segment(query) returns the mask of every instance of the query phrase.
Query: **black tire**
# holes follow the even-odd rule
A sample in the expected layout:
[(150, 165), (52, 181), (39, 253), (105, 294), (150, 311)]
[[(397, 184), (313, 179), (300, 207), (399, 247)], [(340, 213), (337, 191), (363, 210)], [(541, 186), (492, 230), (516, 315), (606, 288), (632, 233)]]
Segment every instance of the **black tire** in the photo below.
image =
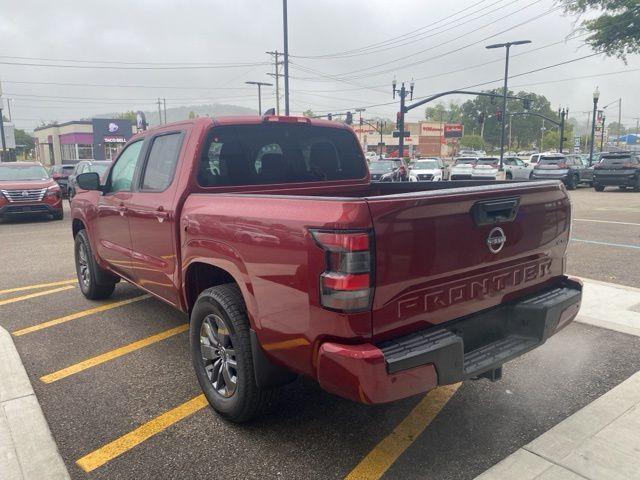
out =
[(577, 175), (571, 175), (568, 180), (566, 185), (568, 190), (574, 190), (576, 189), (579, 182), (579, 179)]
[(61, 207), (60, 211), (53, 214), (52, 215), (53, 220), (63, 220), (64, 216), (64, 212), (62, 208)]
[(619, 190), (624, 191), (628, 188), (624, 185), (620, 185), (622, 186), (618, 186)]
[(599, 192), (603, 192), (605, 190), (605, 186), (603, 185), (599, 185), (595, 184), (594, 187), (595, 191)]
[[(247, 422), (263, 412), (272, 400), (274, 389), (262, 389), (257, 386), (255, 378), (250, 336), (250, 326), (243, 297), (238, 286), (234, 284), (225, 284), (204, 290), (197, 299), (190, 317), (190, 342), (192, 359), (197, 378), (204, 393), (211, 406), (224, 418), (237, 423)], [(222, 321), (222, 328), (217, 328)], [(203, 353), (203, 346), (208, 350)], [(215, 332), (208, 327), (214, 327)], [(235, 385), (233, 382), (235, 372)]]
[(85, 230), (80, 230), (75, 238), (74, 252), (76, 269), (79, 285), (82, 293), (87, 299), (96, 300), (107, 298), (113, 293), (115, 286), (117, 280), (110, 274), (104, 271), (98, 266), (92, 253), (90, 244)]
[(512, 180), (513, 178), (513, 176), (511, 172), (506, 172), (506, 175), (505, 176), (506, 180)]

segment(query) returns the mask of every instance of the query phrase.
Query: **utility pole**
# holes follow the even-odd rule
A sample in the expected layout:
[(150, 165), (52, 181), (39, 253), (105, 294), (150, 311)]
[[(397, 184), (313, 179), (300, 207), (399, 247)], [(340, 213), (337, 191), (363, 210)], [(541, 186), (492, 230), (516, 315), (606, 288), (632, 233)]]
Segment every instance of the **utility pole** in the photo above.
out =
[(4, 121), (2, 111), (4, 106), (2, 96), (2, 84), (0, 79), (0, 138), (1, 142), (2, 152), (0, 156), (0, 162), (4, 161), (6, 156), (6, 144), (4, 128)]
[(254, 85), (258, 86), (258, 116), (262, 116), (261, 95), (261, 87), (264, 86), (273, 86), (273, 84), (265, 82), (253, 81), (246, 81), (245, 84)]
[(8, 116), (9, 122), (13, 122), (12, 121), (11, 104), (12, 98), (7, 98), (7, 102)]
[(619, 146), (621, 133), (621, 128), (622, 126), (621, 121), (622, 115), (621, 117), (622, 100), (623, 99), (619, 98), (618, 103), (618, 129), (616, 142), (616, 146)]
[(279, 87), (280, 77), (280, 71), (279, 66), (284, 63), (278, 60), (280, 54), (277, 50), (270, 52), (266, 52), (266, 53), (274, 56), (275, 62), (274, 64), (275, 68), (275, 73), (267, 73), (267, 75), (274, 77), (275, 81), (276, 105), (276, 115), (280, 115), (280, 91)]
[(540, 144), (539, 153), (542, 153), (543, 151), (543, 143), (544, 133), (546, 129), (545, 126), (545, 121), (543, 118), (542, 123), (541, 131)]
[(509, 116), (509, 126), (508, 145), (508, 149), (510, 153), (512, 149), (512, 116)]
[(591, 137), (590, 154), (589, 165), (593, 165), (593, 155), (595, 140), (595, 127), (597, 108), (598, 101), (600, 93), (597, 86), (593, 94), (593, 105), (592, 122)]
[(167, 99), (163, 98), (163, 102), (164, 118), (164, 124), (168, 123), (167, 122), (167, 115), (166, 104), (166, 100)]
[(283, 25), (284, 47), (284, 78), (285, 100), (285, 115), (289, 116), (290, 111), (289, 98), (289, 64), (288, 41), (288, 23), (287, 4), (287, 0), (283, 0)]
[(399, 134), (399, 143), (398, 158), (403, 158), (404, 154), (404, 145), (405, 131), (404, 127), (405, 123), (405, 114), (406, 112), (405, 107), (406, 97), (410, 96), (411, 101), (413, 99), (414, 85), (415, 85), (413, 80), (411, 81), (409, 90), (406, 89), (405, 82), (402, 82), (400, 89), (397, 89), (397, 83), (395, 77), (392, 83), (393, 97), (395, 99), (397, 93), (400, 97), (400, 111), (398, 112), (397, 123), (397, 127)]
[(163, 124), (162, 123), (162, 118), (161, 103), (161, 99), (159, 98), (158, 97), (157, 102), (159, 118), (159, 125)]
[(486, 121), (486, 106), (483, 113), (483, 121), (481, 125), (480, 135), (482, 140), (484, 140), (484, 129)]
[(359, 114), (359, 124), (360, 128), (359, 133), (359, 139), (361, 145), (362, 143), (362, 133), (363, 123), (362, 112), (366, 111), (366, 108), (356, 108), (355, 111), (356, 112)]
[(603, 114), (602, 118), (601, 129), (601, 136), (600, 151), (602, 154), (603, 150), (604, 137), (605, 125), (606, 118)]

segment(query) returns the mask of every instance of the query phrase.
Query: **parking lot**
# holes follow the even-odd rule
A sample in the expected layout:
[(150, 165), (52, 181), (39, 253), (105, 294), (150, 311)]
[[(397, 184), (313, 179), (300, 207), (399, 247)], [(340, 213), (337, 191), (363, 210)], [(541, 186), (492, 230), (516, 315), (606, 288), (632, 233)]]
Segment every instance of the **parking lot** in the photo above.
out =
[[(268, 413), (252, 424), (239, 426), (223, 421), (206, 404), (194, 375), (189, 352), (186, 317), (122, 281), (111, 299), (96, 303), (84, 299), (76, 285), (69, 211), (63, 222), (35, 219), (0, 222), (0, 241), (6, 281), (0, 287), (0, 326), (11, 332), (59, 449), (72, 478), (186, 478), (210, 476), (217, 478), (424, 478), (468, 479), (473, 478), (640, 370), (640, 338), (576, 322), (539, 348), (506, 365), (501, 382), (471, 381), (388, 405), (364, 406), (327, 394), (311, 381), (300, 379), (282, 389)], [(640, 288), (640, 193), (610, 189), (600, 194), (588, 187), (571, 192), (574, 214), (567, 269), (571, 275)]]

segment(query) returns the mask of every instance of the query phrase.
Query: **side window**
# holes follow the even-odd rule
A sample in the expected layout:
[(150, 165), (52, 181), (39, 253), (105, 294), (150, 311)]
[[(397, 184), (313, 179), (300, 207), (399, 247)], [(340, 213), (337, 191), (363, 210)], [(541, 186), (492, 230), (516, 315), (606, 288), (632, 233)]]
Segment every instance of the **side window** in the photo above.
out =
[(109, 193), (113, 193), (121, 191), (127, 191), (131, 190), (131, 186), (138, 157), (144, 142), (141, 140), (131, 144), (124, 149), (111, 170)]
[(163, 191), (170, 185), (173, 179), (182, 143), (183, 133), (174, 133), (155, 137), (153, 141), (145, 168), (142, 180), (142, 190)]

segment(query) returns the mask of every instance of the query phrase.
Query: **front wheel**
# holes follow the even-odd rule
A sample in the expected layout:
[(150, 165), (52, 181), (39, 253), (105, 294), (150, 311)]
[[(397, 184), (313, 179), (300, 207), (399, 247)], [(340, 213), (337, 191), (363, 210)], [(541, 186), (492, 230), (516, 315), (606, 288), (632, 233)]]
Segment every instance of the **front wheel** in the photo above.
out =
[[(111, 275), (105, 272), (101, 271), (94, 258), (91, 249), (90, 243), (85, 230), (80, 230), (76, 236), (74, 248), (76, 269), (79, 284), (82, 294), (87, 298), (93, 300), (103, 299), (109, 297), (115, 289), (116, 279), (111, 280)], [(104, 283), (99, 283), (99, 278), (110, 278)]]
[(58, 211), (60, 212), (53, 213), (52, 216), (53, 220), (63, 220), (64, 216), (64, 212), (62, 208)]
[(227, 284), (205, 289), (197, 299), (190, 317), (190, 343), (192, 359), (198, 381), (210, 405), (222, 416), (231, 421), (239, 423), (248, 421), (259, 415), (270, 402), (273, 390), (259, 388), (255, 380), (250, 335), (250, 327), (243, 298), (237, 285)]

